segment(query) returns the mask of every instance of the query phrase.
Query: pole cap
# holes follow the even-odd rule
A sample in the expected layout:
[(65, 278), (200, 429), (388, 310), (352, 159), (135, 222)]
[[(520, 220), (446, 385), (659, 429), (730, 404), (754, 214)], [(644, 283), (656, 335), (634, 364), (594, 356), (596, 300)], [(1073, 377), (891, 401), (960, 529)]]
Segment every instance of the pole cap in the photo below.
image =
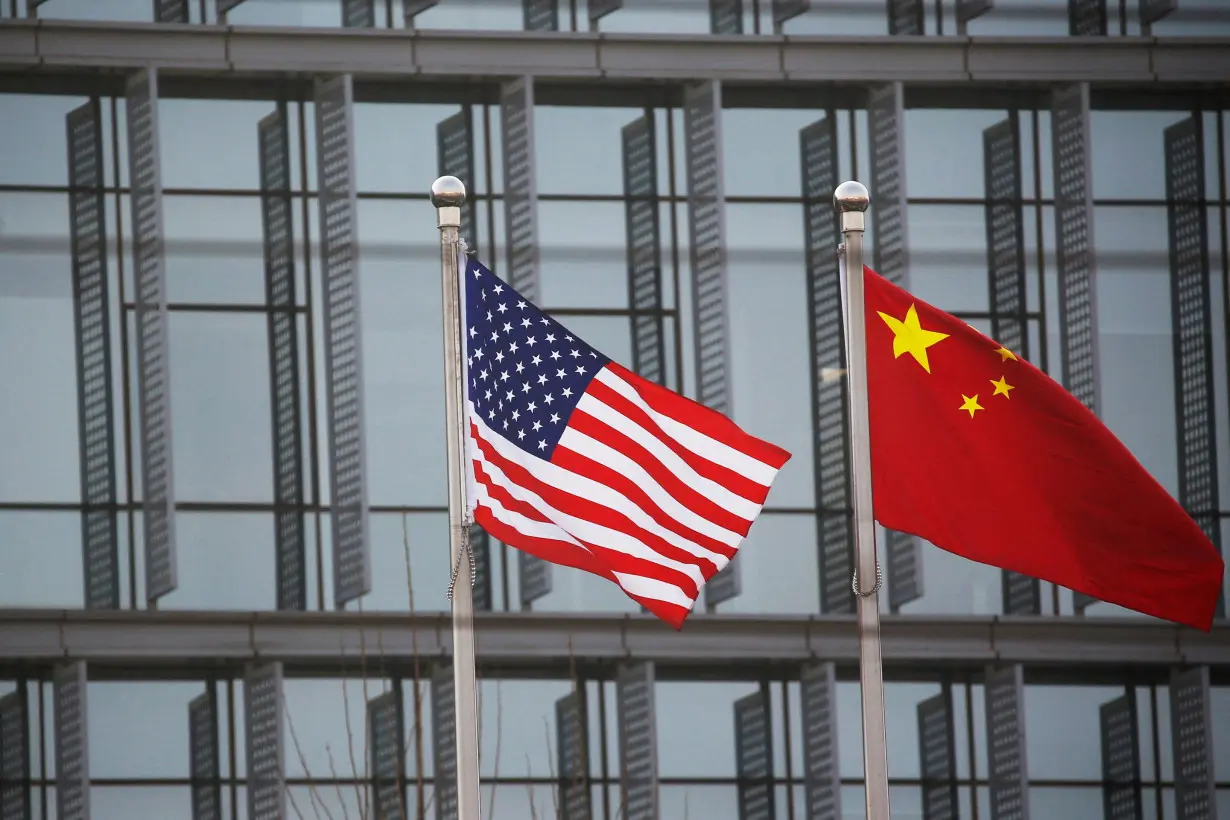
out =
[(435, 180), (431, 187), (430, 199), (433, 206), (437, 208), (452, 207), (459, 207), (463, 205), (466, 199), (466, 192), (465, 187), (461, 180), (454, 176), (442, 176)]
[(858, 181), (845, 181), (836, 187), (834, 194), (834, 207), (839, 213), (858, 212), (864, 212), (868, 209), (870, 202), (868, 189)]

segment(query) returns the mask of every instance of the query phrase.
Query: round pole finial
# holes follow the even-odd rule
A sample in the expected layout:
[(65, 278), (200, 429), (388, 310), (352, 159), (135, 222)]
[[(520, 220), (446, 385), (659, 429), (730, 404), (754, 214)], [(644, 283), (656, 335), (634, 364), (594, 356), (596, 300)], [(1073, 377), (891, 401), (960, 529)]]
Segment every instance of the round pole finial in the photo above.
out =
[(452, 207), (459, 207), (464, 204), (466, 197), (465, 187), (461, 180), (454, 176), (442, 176), (432, 183), (430, 197), (433, 206), (437, 208)]
[(837, 211), (842, 213), (853, 212), (865, 212), (870, 205), (869, 193), (866, 187), (857, 181), (848, 181), (841, 183), (834, 191), (834, 206)]

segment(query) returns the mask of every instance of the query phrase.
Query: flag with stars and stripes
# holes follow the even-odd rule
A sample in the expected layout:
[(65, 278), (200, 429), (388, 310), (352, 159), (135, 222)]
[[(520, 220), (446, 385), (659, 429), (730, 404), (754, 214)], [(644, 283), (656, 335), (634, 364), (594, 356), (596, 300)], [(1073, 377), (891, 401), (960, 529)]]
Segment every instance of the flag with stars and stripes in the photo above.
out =
[(732, 559), (762, 507), (774, 479), (791, 454), (746, 433), (725, 416), (640, 377), (577, 338), (477, 262), (462, 254), (460, 264), (467, 415), (468, 503), (475, 521), (495, 538), (542, 559), (597, 574), (619, 585), (627, 595), (679, 630), (707, 581)]

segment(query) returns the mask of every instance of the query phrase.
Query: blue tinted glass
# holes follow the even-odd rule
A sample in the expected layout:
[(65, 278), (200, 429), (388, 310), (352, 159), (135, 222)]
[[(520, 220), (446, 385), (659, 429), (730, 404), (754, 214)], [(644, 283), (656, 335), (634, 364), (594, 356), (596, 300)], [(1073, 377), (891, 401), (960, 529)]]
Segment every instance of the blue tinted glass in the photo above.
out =
[[(87, 102), (86, 98), (43, 94), (34, 95), (0, 94), (0, 121), (5, 123), (6, 149), (0, 157), (0, 183), (26, 185), (68, 185), (66, 115)], [(102, 107), (105, 181), (113, 182), (111, 157), (110, 108), (105, 101)]]
[[(158, 601), (161, 609), (256, 611), (276, 609), (276, 557), (274, 547), (274, 516), (270, 513), (192, 513), (180, 512), (176, 514), (178, 574), (178, 589)], [(315, 598), (315, 561), (310, 546), (306, 556), (309, 602)], [(143, 533), (138, 515), (138, 577), (144, 587)]]
[(77, 512), (26, 512), (0, 511), (0, 564), (6, 568), (0, 576), (0, 607), (33, 607), (81, 608), (83, 604), (83, 580), (81, 518)]

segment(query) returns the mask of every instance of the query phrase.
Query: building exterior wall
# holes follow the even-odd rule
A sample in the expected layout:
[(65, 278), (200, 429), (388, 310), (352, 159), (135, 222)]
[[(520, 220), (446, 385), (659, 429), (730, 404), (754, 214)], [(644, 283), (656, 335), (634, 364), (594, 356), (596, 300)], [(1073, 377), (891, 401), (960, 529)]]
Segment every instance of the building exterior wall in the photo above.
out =
[[(851, 177), (872, 187), (868, 242), (877, 266), (923, 298), (1010, 344), (1085, 400), (1222, 547), (1230, 542), (1230, 96), (1230, 11), (1188, 2), (1144, 29), (1134, 3), (1016, 3), (959, 21), (976, 2), (810, 4), (657, 0), (588, 17), (615, 2), (196, 2), (0, 0), (0, 705), (0, 818), (448, 817), (451, 699), (445, 612), (448, 574), (437, 230), (425, 192), (442, 172), (466, 181), (465, 237), (486, 265), (536, 291), (539, 303), (601, 351), (684, 394), (722, 405), (742, 427), (793, 452), (733, 568), (677, 637), (604, 580), (535, 564), (481, 535), (479, 663), (484, 814), (507, 820), (538, 818), (842, 818), (862, 816), (860, 722), (850, 576), (831, 188)], [(885, 532), (888, 741), (895, 818), (1230, 818), (1230, 626), (1200, 636)], [(694, 269), (723, 288), (694, 290)]]

